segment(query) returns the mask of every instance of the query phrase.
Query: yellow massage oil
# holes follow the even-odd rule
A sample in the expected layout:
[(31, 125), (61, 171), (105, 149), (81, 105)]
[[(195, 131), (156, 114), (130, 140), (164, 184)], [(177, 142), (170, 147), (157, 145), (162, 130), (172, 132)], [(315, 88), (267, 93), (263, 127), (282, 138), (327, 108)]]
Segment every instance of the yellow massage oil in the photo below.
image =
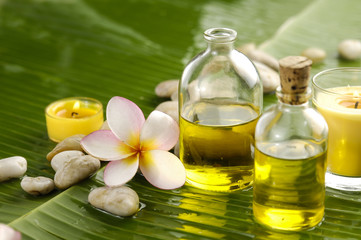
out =
[(280, 60), (280, 69), (281, 85), (276, 92), (278, 103), (264, 113), (260, 118), (256, 126), (255, 135), (255, 174), (253, 186), (253, 213), (256, 220), (260, 223), (274, 229), (298, 231), (313, 227), (320, 223), (323, 218), (324, 212), (326, 160), (328, 129), (327, 123), (320, 113), (310, 106), (311, 90), (308, 86), (308, 78), (312, 61), (304, 57), (290, 56)]
[(183, 115), (180, 119), (180, 130), (182, 133), (180, 139), (180, 158), (185, 166), (187, 173), (187, 181), (193, 185), (203, 189), (217, 191), (230, 191), (244, 188), (250, 185), (253, 181), (254, 133), (259, 114), (257, 109), (253, 106), (248, 104), (230, 104), (219, 100), (217, 101), (200, 101), (186, 108)]

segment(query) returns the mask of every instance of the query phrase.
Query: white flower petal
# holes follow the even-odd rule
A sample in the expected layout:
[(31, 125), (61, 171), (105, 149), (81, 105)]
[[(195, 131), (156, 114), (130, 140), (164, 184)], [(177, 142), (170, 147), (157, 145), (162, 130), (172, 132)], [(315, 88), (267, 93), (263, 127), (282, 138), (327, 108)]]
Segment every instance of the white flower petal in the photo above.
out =
[(140, 136), (141, 148), (143, 151), (150, 150), (155, 150), (155, 149), (168, 151), (177, 143), (179, 136), (179, 127), (177, 122), (173, 118), (166, 114), (162, 112), (158, 111), (153, 111), (149, 116), (146, 121), (142, 129)]
[(16, 231), (12, 228), (7, 225), (0, 223), (0, 239), (3, 240), (21, 240), (22, 236), (20, 232)]
[(98, 130), (84, 137), (80, 142), (83, 149), (89, 154), (93, 156), (102, 160), (110, 161), (115, 160), (119, 160), (134, 154), (135, 150), (123, 142), (118, 139), (110, 130)]
[(117, 161), (113, 161), (109, 163), (108, 163), (104, 171), (104, 175), (103, 177), (104, 181), (107, 186), (119, 186), (124, 184), (131, 180), (137, 172), (139, 164), (138, 154), (135, 154), (127, 158)]
[(178, 188), (184, 185), (186, 178), (186, 174), (185, 169), (183, 165), (179, 159), (173, 154), (169, 152), (161, 150), (153, 150), (142, 152), (139, 161), (141, 171), (146, 179), (153, 185), (161, 189), (173, 189)]
[(136, 104), (129, 100), (121, 97), (113, 97), (108, 103), (106, 112), (107, 120), (109, 127), (112, 131), (119, 139), (136, 148), (139, 146), (139, 138), (141, 129), (145, 121), (144, 115), (141, 110)]

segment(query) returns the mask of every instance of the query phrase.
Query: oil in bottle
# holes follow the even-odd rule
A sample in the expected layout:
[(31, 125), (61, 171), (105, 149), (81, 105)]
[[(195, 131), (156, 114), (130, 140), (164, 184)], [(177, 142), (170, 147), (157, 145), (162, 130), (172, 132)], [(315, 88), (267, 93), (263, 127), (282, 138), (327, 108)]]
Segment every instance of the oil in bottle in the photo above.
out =
[(227, 192), (249, 187), (253, 181), (254, 153), (254, 133), (257, 120), (262, 112), (263, 102), (263, 91), (259, 76), (253, 63), (244, 55), (235, 49), (233, 44), (236, 39), (237, 34), (234, 30), (226, 28), (212, 28), (204, 31), (204, 37), (208, 44), (207, 48), (190, 61), (183, 72), (179, 87), (179, 121), (180, 127), (179, 156), (186, 169), (187, 183), (195, 187), (207, 190)]
[(197, 187), (208, 190), (219, 191), (230, 191), (244, 188), (249, 186), (253, 182), (254, 148), (254, 131), (259, 115), (259, 110), (250, 104), (229, 103), (221, 100), (214, 100), (210, 101), (200, 101), (188, 106), (185, 110), (183, 115), (180, 119), (180, 130), (182, 133), (180, 140), (180, 155), (187, 172), (187, 181)]
[(308, 86), (308, 80), (311, 61), (304, 57), (291, 56), (280, 60), (280, 68), (281, 86), (277, 90), (278, 103), (261, 116), (256, 126), (255, 137), (255, 170), (253, 190), (253, 213), (256, 220), (260, 223), (272, 228), (283, 230), (301, 230), (313, 227), (320, 223), (323, 218), (324, 212), (325, 186), (326, 158), (328, 130), (328, 126), (322, 115), (309, 105), (309, 99), (311, 95), (311, 90)]
[(299, 230), (315, 226), (322, 220), (324, 213), (325, 183), (325, 172), (326, 168), (325, 164), (326, 156), (325, 151), (318, 145), (306, 140), (291, 140), (286, 142), (258, 144), (255, 153), (255, 174), (254, 191), (253, 212), (258, 221), (274, 228), (286, 230)]

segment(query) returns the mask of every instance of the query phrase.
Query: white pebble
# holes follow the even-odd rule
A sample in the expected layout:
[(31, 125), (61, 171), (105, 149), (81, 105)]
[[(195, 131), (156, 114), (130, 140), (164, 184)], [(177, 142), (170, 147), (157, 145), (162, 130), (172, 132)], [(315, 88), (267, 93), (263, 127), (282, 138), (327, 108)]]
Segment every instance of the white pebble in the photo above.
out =
[(179, 83), (179, 80), (166, 80), (168, 81), (164, 81), (158, 84), (155, 89), (155, 92), (158, 97), (170, 97), (173, 93), (173, 92), (177, 91)]
[(311, 47), (306, 49), (301, 53), (301, 55), (306, 57), (312, 61), (312, 63), (316, 64), (321, 62), (326, 58), (326, 54), (325, 50), (324, 50), (320, 48), (315, 47)]
[(173, 93), (170, 98), (171, 98), (172, 101), (178, 101), (178, 91), (177, 91), (173, 92)]
[(178, 101), (165, 101), (158, 105), (155, 110), (157, 110), (167, 114), (172, 117), (172, 118), (178, 122), (178, 114), (179, 116), (178, 109)]
[(238, 50), (244, 54), (247, 55), (252, 51), (256, 50), (256, 44), (251, 42), (252, 43), (246, 43), (237, 48), (237, 50)]
[(263, 92), (265, 93), (269, 93), (275, 91), (276, 89), (280, 84), (280, 78), (278, 72), (277, 72), (271, 68), (264, 64), (257, 61), (253, 61), (254, 64), (260, 76), (262, 82), (263, 88)]
[(65, 163), (72, 161), (72, 160), (80, 157), (86, 155), (82, 152), (77, 150), (70, 150), (68, 151), (64, 151), (57, 154), (52, 158), (51, 165), (54, 170), (54, 171), (58, 171), (58, 169), (62, 168)]
[(216, 74), (220, 71), (224, 70), (227, 71), (226, 69), (229, 69), (231, 65), (230, 66), (229, 58), (225, 56), (214, 56), (211, 61), (206, 64), (205, 64), (200, 73), (200, 76), (208, 76), (212, 74)]
[(21, 186), (24, 191), (32, 195), (43, 195), (47, 194), (53, 190), (54, 190), (55, 186), (54, 182), (52, 179), (45, 177), (40, 176), (36, 177), (24, 177), (21, 182)]
[(124, 186), (120, 186), (118, 187), (103, 187), (97, 188), (91, 191), (88, 197), (88, 200), (91, 205), (116, 215), (123, 216), (130, 216), (134, 214), (138, 211), (139, 207), (139, 198), (136, 192), (128, 187)]
[(201, 90), (199, 86), (199, 79), (192, 81), (189, 85), (187, 89), (188, 91), (190, 101), (194, 102), (200, 100), (201, 92), (200, 94)]
[(57, 144), (53, 150), (47, 154), (46, 158), (50, 161), (55, 155), (63, 151), (71, 150), (75, 150), (82, 151), (82, 149), (80, 143), (80, 142), (85, 135), (83, 134), (77, 134), (79, 135), (74, 135), (65, 139)]
[[(97, 159), (89, 155), (77, 156), (79, 157), (73, 156), (77, 153), (67, 155), (64, 153), (72, 151), (66, 151), (58, 154), (63, 154), (57, 161), (58, 163), (55, 168), (56, 168), (56, 172), (54, 177), (54, 181), (57, 188), (61, 189), (65, 189), (92, 175), (94, 173), (100, 168), (100, 161)], [(53, 160), (58, 156), (56, 155)]]
[(338, 51), (340, 56), (345, 59), (350, 60), (355, 60), (361, 57), (361, 43), (359, 40), (353, 39), (348, 39), (343, 41), (338, 45)]
[(0, 160), (0, 182), (5, 181), (12, 178), (17, 178), (23, 176), (27, 170), (27, 163), (26, 159), (20, 156), (12, 156), (14, 157), (5, 158)]
[(257, 50), (250, 51), (246, 56), (250, 58), (252, 60), (260, 62), (266, 65), (276, 71), (279, 71), (279, 64), (277, 59), (269, 54), (261, 50), (255, 49)]

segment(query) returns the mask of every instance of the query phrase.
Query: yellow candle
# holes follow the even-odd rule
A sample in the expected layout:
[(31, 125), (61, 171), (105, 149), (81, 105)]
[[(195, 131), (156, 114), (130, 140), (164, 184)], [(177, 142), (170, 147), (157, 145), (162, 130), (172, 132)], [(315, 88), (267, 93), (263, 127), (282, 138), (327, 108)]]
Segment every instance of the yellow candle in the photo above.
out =
[(61, 141), (66, 138), (78, 134), (88, 134), (99, 129), (103, 123), (103, 111), (102, 104), (98, 101), (94, 99), (81, 97), (77, 97), (71, 98), (62, 99), (52, 103), (46, 107), (45, 114), (46, 112), (46, 120), (48, 135), (50, 139), (56, 142)]
[(315, 98), (314, 103), (326, 120), (329, 126), (328, 153), (327, 157), (328, 165), (328, 170), (333, 173), (344, 176), (355, 177), (361, 176), (361, 102), (361, 86), (338, 87), (326, 89), (328, 93), (319, 93)]

